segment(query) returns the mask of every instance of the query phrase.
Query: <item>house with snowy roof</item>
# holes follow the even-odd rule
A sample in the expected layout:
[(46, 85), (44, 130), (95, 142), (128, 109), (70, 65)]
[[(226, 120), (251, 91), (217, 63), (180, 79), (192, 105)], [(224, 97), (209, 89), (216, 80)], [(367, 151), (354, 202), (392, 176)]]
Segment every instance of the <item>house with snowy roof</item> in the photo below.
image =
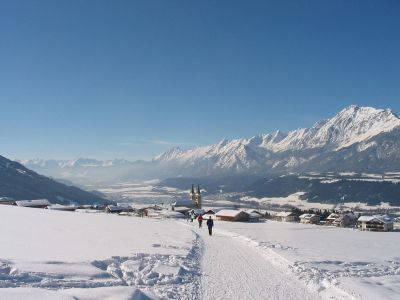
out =
[(21, 200), (15, 201), (16, 205), (21, 207), (40, 208), (45, 208), (52, 204), (46, 199), (36, 199), (34, 200)]
[(389, 216), (383, 215), (375, 215), (371, 216), (363, 216), (359, 217), (357, 221), (357, 228), (363, 231), (389, 231), (393, 230), (394, 224), (393, 226), (393, 221)]
[(252, 222), (259, 222), (261, 218), (265, 217), (264, 216), (259, 210), (253, 209), (248, 209), (244, 211), (249, 214), (249, 221)]
[(304, 214), (299, 216), (300, 222), (300, 223), (307, 224), (318, 224), (320, 221), (320, 216), (315, 214)]
[(121, 212), (134, 212), (135, 210), (130, 203), (117, 203), (117, 207), (120, 207), (124, 210)]
[(332, 213), (326, 218), (325, 223), (327, 225), (332, 225), (336, 219), (338, 219), (340, 216), (340, 214), (336, 213)]
[(298, 215), (292, 212), (280, 212), (275, 215), (275, 220), (283, 222), (297, 222), (299, 218), (298, 219)]
[(246, 212), (242, 210), (219, 210), (221, 211), (217, 212), (215, 216), (216, 216), (217, 220), (225, 221), (238, 222), (245, 222), (249, 221), (250, 215)]
[(78, 208), (75, 206), (64, 205), (58, 204), (53, 204), (48, 206), (45, 208), (51, 210), (66, 211), (74, 211)]
[(337, 227), (354, 227), (357, 223), (358, 216), (356, 215), (352, 212), (348, 213), (343, 213), (339, 215), (339, 217), (334, 220), (332, 224), (333, 225)]
[(262, 215), (260, 213), (256, 212), (247, 212), (249, 215), (249, 222), (259, 222), (262, 217)]
[(105, 212), (108, 213), (115, 213), (130, 212), (134, 210), (130, 207), (122, 206), (112, 205), (108, 205), (107, 207), (106, 205)]

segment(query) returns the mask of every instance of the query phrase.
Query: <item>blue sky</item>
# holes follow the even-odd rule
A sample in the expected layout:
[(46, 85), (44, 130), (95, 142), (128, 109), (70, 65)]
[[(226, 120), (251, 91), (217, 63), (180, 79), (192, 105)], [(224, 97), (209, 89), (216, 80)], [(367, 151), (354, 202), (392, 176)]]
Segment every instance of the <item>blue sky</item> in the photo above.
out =
[(311, 125), (319, 119), (329, 117), (350, 104), (390, 108), (400, 114), (400, 1), (391, 0), (281, 1), (188, 1), (154, 0), (132, 1), (37, 1), (1, 0), (0, 5), (0, 53), (1, 155), (13, 158), (64, 158), (89, 157), (103, 159), (118, 157), (130, 159), (147, 159), (173, 146), (188, 147), (216, 142), (223, 138), (247, 137), (280, 129), (285, 131)]

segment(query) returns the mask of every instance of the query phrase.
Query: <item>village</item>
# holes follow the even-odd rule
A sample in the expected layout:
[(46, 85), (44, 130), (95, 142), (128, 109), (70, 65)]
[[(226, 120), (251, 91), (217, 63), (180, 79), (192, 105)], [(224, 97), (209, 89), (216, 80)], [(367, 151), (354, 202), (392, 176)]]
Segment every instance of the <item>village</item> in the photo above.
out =
[(8, 197), (0, 197), (0, 205), (10, 205), (22, 207), (86, 213), (100, 213), (115, 214), (121, 216), (125, 216), (142, 217), (158, 219), (185, 219), (189, 222), (192, 222), (200, 216), (204, 219), (212, 219), (215, 221), (238, 222), (265, 222), (269, 221), (286, 222), (346, 228), (352, 228), (364, 231), (374, 231), (378, 232), (393, 231), (397, 231), (400, 226), (400, 217), (392, 217), (387, 214), (368, 214), (361, 212), (330, 210), (320, 210), (314, 209), (304, 210), (294, 207), (290, 210), (280, 211), (265, 210), (249, 208), (222, 208), (203, 207), (201, 190), (198, 185), (196, 190), (192, 185), (187, 199), (176, 200), (172, 205), (159, 204), (149, 205), (126, 203), (117, 203), (114, 205), (64, 205), (51, 203), (46, 199), (20, 200), (15, 200)]

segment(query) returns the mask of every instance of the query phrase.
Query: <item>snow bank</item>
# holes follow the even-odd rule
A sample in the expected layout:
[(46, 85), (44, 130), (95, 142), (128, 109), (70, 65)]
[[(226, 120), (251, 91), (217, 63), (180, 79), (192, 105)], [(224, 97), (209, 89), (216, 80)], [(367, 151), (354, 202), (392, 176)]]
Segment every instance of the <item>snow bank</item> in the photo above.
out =
[[(147, 294), (162, 298), (182, 298), (181, 295), (198, 293), (197, 289), (199, 277), (198, 264), (200, 247), (195, 234), (173, 221), (131, 217), (122, 217), (109, 214), (86, 214), (6, 206), (0, 206), (0, 228), (5, 229), (0, 236), (0, 295), (7, 295), (6, 299), (26, 295), (38, 299), (63, 297), (70, 298), (84, 296), (89, 299), (107, 298), (108, 293), (121, 292), (121, 297), (114, 298), (144, 299)], [(53, 291), (48, 291), (43, 289), (58, 290), (56, 297)], [(131, 287), (121, 289), (116, 287)]]

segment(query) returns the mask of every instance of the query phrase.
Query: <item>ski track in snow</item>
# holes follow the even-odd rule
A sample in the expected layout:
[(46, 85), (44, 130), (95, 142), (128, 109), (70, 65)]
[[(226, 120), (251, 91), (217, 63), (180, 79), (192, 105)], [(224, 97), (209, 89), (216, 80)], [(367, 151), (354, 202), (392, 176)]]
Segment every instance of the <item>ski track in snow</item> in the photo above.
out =
[[(198, 233), (202, 240), (202, 254), (201, 267), (202, 271), (201, 286), (201, 299), (272, 299), (276, 300), (281, 299), (320, 299), (322, 295), (319, 295), (317, 290), (311, 290), (292, 273), (289, 269), (285, 269), (283, 265), (278, 266), (270, 261), (273, 257), (269, 258), (260, 250), (235, 238), (235, 236), (217, 229), (213, 231), (213, 236), (209, 236), (206, 228), (194, 229)], [(348, 297), (341, 297), (337, 294), (337, 299), (344, 299)], [(193, 227), (197, 223), (193, 223)]]
[(311, 299), (318, 299), (318, 297), (310, 292), (300, 284), (296, 284), (296, 279), (278, 269), (266, 260), (260, 262), (259, 255), (251, 248), (234, 241), (229, 237), (217, 233), (205, 243), (205, 248), (203, 264), (203, 272), (204, 272), (202, 285), (203, 291), (203, 299)]

